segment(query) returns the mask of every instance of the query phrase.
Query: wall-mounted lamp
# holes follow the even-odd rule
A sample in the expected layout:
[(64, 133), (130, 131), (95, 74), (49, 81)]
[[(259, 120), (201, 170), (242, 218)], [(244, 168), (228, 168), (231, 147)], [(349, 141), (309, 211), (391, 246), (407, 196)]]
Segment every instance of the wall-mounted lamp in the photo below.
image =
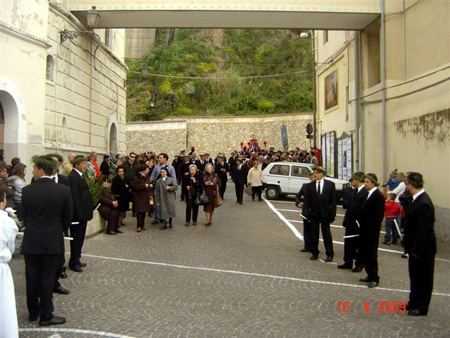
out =
[[(92, 6), (92, 10), (91, 8), (86, 14), (87, 27), (92, 30), (96, 28), (97, 28), (100, 15), (98, 13), (96, 9), (96, 6)], [(62, 43), (67, 40), (73, 40), (77, 38), (83, 33), (92, 33), (92, 31), (69, 31), (65, 28), (64, 30), (60, 32), (60, 42)]]

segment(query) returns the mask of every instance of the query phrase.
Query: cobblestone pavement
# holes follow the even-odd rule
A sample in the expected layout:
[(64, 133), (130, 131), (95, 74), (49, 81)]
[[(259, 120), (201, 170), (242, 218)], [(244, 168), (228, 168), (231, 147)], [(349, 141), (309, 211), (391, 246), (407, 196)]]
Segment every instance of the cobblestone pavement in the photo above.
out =
[[(129, 216), (123, 229), (125, 233), (117, 236), (101, 234), (85, 240), (83, 260), (89, 264), (81, 274), (68, 270), (69, 278), (61, 282), (71, 291), (70, 296), (54, 295), (55, 314), (67, 316), (67, 323), (62, 326), (42, 329), (27, 320), (24, 267), (23, 257), (15, 257), (10, 265), (14, 275), (21, 337), (210, 337), (450, 337), (450, 257), (448, 248), (441, 245), (436, 263), (435, 286), (429, 315), (425, 317), (413, 317), (400, 313), (378, 313), (380, 302), (393, 302), (407, 301), (409, 284), (406, 260), (400, 257), (401, 247), (380, 245), (379, 258), (381, 282), (379, 288), (369, 289), (357, 280), (366, 274), (339, 270), (336, 264), (341, 264), (343, 255), (341, 217), (337, 218), (332, 231), (335, 242), (335, 260), (331, 263), (309, 260), (309, 254), (299, 252), (304, 245), (288, 225), (302, 232), (301, 218), (292, 200), (254, 202), (246, 195), (242, 206), (235, 203), (233, 187), (229, 185), (224, 205), (216, 210), (212, 227), (204, 227), (204, 213), (200, 211), (199, 226), (184, 227), (184, 202), (177, 201), (179, 217), (175, 219), (174, 229), (160, 231), (158, 226), (149, 226), (147, 231), (139, 233), (135, 232), (135, 219)], [(339, 301), (344, 306), (348, 313), (339, 310)], [(369, 306), (369, 313), (364, 312), (365, 304)], [(324, 260), (323, 244), (320, 244)]]

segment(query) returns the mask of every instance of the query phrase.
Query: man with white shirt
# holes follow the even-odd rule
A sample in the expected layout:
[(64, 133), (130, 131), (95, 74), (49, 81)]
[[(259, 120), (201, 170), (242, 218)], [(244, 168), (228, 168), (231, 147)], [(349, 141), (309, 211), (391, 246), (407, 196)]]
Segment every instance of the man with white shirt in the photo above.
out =
[(434, 263), (436, 251), (436, 239), (434, 229), (435, 216), (433, 203), (428, 195), (423, 188), (424, 182), (421, 173), (410, 173), (407, 179), (408, 189), (412, 196), (412, 201), (406, 208), (404, 247), (409, 259), (408, 263), (410, 280), (410, 292), (409, 301), (406, 307), (409, 315), (418, 316), (427, 315), (433, 287)]
[[(360, 218), (360, 214), (362, 206), (366, 200), (368, 193), (365, 188), (364, 181), (365, 176), (363, 172), (357, 172), (352, 175), (352, 185), (353, 189), (350, 202), (345, 214), (343, 222), (343, 226), (345, 227), (345, 236), (355, 236), (353, 237), (345, 238), (344, 243), (344, 264), (338, 266), (339, 269), (352, 269), (352, 272), (359, 272), (362, 270), (363, 266), (360, 255), (360, 230), (356, 220)], [(355, 260), (355, 267), (353, 267), (353, 260)]]
[(383, 221), (385, 212), (385, 201), (384, 197), (378, 188), (378, 180), (376, 174), (370, 173), (366, 175), (364, 180), (365, 188), (368, 192), (367, 197), (362, 206), (359, 218), (355, 219), (359, 222), (360, 228), (360, 245), (362, 262), (367, 273), (367, 277), (359, 279), (361, 280), (359, 281), (368, 283), (368, 288), (373, 288), (379, 285), (378, 265), (377, 254), (381, 225)]
[(317, 260), (319, 253), (318, 245), (319, 243), (319, 227), (321, 228), (326, 252), (326, 257), (325, 262), (332, 262), (334, 254), (330, 224), (335, 221), (336, 211), (336, 193), (335, 184), (332, 182), (324, 179), (326, 171), (321, 167), (314, 167), (315, 181), (310, 183), (305, 187), (304, 198), (304, 202), (302, 211), (302, 215), (310, 221), (310, 240), (309, 247), (312, 253), (311, 260)]
[(86, 233), (87, 223), (89, 221), (93, 218), (93, 201), (87, 184), (83, 176), (83, 174), (86, 170), (88, 159), (81, 155), (77, 155), (73, 161), (74, 168), (69, 175), (69, 180), (73, 204), (73, 216), (72, 223), (70, 226), (70, 233), (73, 239), (70, 243), (71, 253), (69, 264), (70, 269), (77, 272), (83, 272), (82, 268), (87, 265), (81, 261), (81, 253)]

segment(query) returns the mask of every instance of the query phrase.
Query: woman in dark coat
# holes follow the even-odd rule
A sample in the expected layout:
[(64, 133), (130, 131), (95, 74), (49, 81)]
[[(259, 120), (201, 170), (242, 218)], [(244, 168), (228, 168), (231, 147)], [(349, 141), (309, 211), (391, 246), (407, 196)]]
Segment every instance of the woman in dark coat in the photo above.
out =
[(204, 205), (204, 209), (206, 216), (206, 221), (205, 226), (212, 226), (212, 218), (214, 210), (214, 199), (217, 197), (220, 181), (217, 175), (213, 171), (213, 164), (209, 163), (205, 165), (205, 170), (202, 181), (203, 185), (203, 188), (209, 199), (209, 203)]
[(119, 225), (125, 225), (123, 221), (126, 215), (126, 213), (129, 209), (129, 203), (130, 189), (131, 185), (129, 181), (125, 177), (125, 171), (123, 166), (118, 166), (116, 170), (117, 170), (117, 176), (114, 177), (112, 181), (111, 191), (116, 198), (118, 202), (118, 207), (117, 207), (119, 214)]
[(148, 166), (144, 163), (139, 164), (137, 172), (134, 177), (132, 185), (132, 189), (134, 193), (134, 205), (136, 213), (137, 221), (137, 232), (141, 232), (141, 230), (148, 230), (145, 226), (145, 219), (146, 213), (150, 212), (150, 186), (148, 174), (149, 170)]
[(195, 204), (195, 200), (199, 194), (201, 194), (203, 190), (202, 187), (202, 179), (199, 173), (195, 164), (191, 164), (189, 167), (188, 175), (183, 175), (183, 179), (182, 184), (183, 188), (182, 190), (185, 195), (184, 199), (186, 203), (186, 220), (185, 227), (190, 225), (191, 216), (192, 214), (193, 226), (197, 225), (199, 206)]
[(168, 172), (166, 168), (162, 168), (160, 172), (161, 177), (156, 181), (155, 186), (155, 196), (160, 212), (160, 218), (163, 223), (160, 230), (164, 230), (167, 229), (167, 219), (169, 228), (173, 228), (172, 220), (176, 215), (176, 211), (175, 206), (176, 196), (175, 192), (178, 188), (176, 177), (173, 178), (168, 176)]
[(110, 235), (116, 235), (119, 233), (124, 233), (118, 228), (120, 227), (119, 220), (118, 202), (109, 188), (110, 184), (106, 179), (103, 183), (103, 189), (100, 195), (99, 201), (100, 203), (98, 210), (102, 218), (107, 221), (107, 226), (106, 233)]

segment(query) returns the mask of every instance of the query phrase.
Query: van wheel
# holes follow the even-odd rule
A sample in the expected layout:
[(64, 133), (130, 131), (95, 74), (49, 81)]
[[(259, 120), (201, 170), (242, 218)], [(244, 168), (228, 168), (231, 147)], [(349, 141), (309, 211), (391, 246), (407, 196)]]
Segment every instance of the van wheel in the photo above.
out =
[(271, 200), (275, 200), (279, 198), (279, 191), (277, 187), (271, 186), (267, 188), (266, 187), (265, 194), (267, 198), (267, 199)]

